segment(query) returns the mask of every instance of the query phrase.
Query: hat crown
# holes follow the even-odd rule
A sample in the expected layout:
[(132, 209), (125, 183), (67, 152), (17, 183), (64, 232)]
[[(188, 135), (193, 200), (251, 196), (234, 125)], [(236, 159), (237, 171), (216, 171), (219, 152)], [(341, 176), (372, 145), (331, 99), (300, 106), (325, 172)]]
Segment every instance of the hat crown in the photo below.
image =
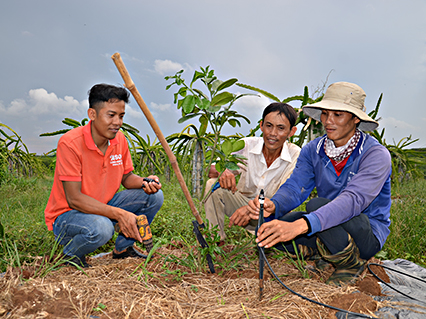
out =
[(346, 82), (338, 82), (332, 84), (327, 88), (326, 92), (323, 97), (322, 101), (330, 100), (344, 104), (355, 108), (364, 112), (366, 111), (364, 104), (366, 94), (362, 88), (355, 84)]
[(303, 106), (303, 110), (305, 114), (318, 121), (321, 121), (322, 110), (343, 111), (349, 112), (358, 117), (361, 121), (359, 124), (358, 128), (363, 131), (373, 131), (380, 125), (366, 113), (366, 107), (364, 106), (364, 102), (366, 95), (362, 88), (355, 84), (346, 82), (338, 82), (330, 85), (327, 89), (321, 101), (308, 105)]

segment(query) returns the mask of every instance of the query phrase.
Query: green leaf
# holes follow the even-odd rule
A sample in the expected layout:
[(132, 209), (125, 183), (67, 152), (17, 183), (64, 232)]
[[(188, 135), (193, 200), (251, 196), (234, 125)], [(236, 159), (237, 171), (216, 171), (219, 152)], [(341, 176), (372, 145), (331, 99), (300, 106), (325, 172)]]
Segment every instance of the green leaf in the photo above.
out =
[(217, 92), (229, 87), (236, 83), (239, 80), (235, 78), (232, 78), (223, 82), (218, 86), (216, 90)]
[(202, 123), (200, 127), (199, 136), (203, 136), (206, 132), (208, 125), (207, 121), (206, 123)]
[[(181, 108), (183, 103), (183, 99), (179, 99), (181, 100), (178, 100), (177, 107), (179, 110)], [(177, 93), (176, 92), (175, 97), (177, 97)], [(176, 103), (176, 102), (177, 101), (173, 102)]]
[(180, 124), (194, 117), (201, 115), (200, 113), (191, 113), (193, 114), (188, 114), (182, 117), (178, 120), (179, 125)]
[(201, 123), (199, 135), (201, 136), (205, 135), (208, 125), (208, 120), (206, 115), (205, 114), (203, 115), (199, 118), (199, 122)]
[(234, 141), (232, 144), (232, 152), (236, 152), (244, 148), (245, 146), (245, 141), (242, 139), (241, 139)]
[(239, 168), (239, 167), (236, 163), (232, 162), (226, 162), (225, 167), (226, 168), (230, 170), (238, 170)]
[(376, 105), (375, 109), (368, 114), (372, 119), (376, 120), (376, 118), (378, 114), (379, 108), (383, 97), (383, 93), (381, 93), (381, 94), (376, 104)]
[(206, 99), (208, 99), (208, 97), (204, 94), (205, 93), (200, 90), (195, 88), (192, 90), (194, 91), (198, 94)]
[(240, 83), (237, 83), (236, 85), (241, 87), (244, 88), (260, 93), (266, 97), (267, 97), (276, 102), (281, 102), (281, 100), (274, 95), (273, 94), (261, 89), (248, 85)]
[(199, 104), (197, 104), (201, 110), (205, 110), (209, 108), (210, 106), (210, 101), (208, 99), (202, 98), (204, 99), (201, 99)]
[(81, 126), (81, 123), (73, 119), (67, 118), (66, 118), (61, 122), (64, 124), (69, 126), (73, 126), (74, 128), (77, 127)]
[(207, 109), (207, 111), (213, 113), (218, 112), (221, 108), (221, 106), (214, 106), (210, 105)]
[(244, 156), (240, 154), (232, 154), (232, 156), (240, 160), (246, 160), (248, 159)]
[(231, 126), (236, 127), (238, 124), (238, 127), (241, 127), (241, 124), (239, 120), (233, 119), (229, 119), (228, 122), (229, 122)]
[(209, 65), (206, 69), (207, 76), (205, 77), (208, 78), (216, 78), (214, 75), (214, 70), (210, 70), (209, 72)]
[(211, 152), (212, 154), (211, 150), (208, 150), (205, 154), (206, 159), (210, 159), (211, 157)]
[(230, 140), (226, 140), (222, 143), (221, 148), (222, 152), (227, 156), (228, 156), (232, 153), (233, 149), (232, 142)]
[(182, 106), (183, 111), (188, 114), (189, 113), (190, 113), (194, 110), (195, 106), (195, 97), (192, 95), (188, 95), (183, 99)]
[(218, 172), (222, 172), (224, 171), (226, 167), (224, 166), (222, 162), (217, 162), (215, 165), (215, 167)]
[(178, 92), (179, 95), (183, 97), (186, 97), (187, 91), (187, 87), (181, 87)]
[(307, 105), (309, 100), (309, 95), (308, 88), (306, 85), (304, 88), (304, 95), (302, 103), (301, 107), (302, 106), (303, 106)]
[(234, 95), (228, 92), (222, 92), (213, 97), (211, 104), (213, 106), (221, 106), (226, 104), (230, 102), (234, 99)]
[(193, 83), (200, 78), (202, 78), (204, 75), (204, 73), (197, 71), (195, 71), (193, 77), (192, 81), (191, 82), (191, 87)]
[(250, 121), (246, 116), (238, 114), (234, 114), (236, 115), (232, 115), (236, 118), (243, 118), (248, 124), (252, 123)]
[[(195, 95), (194, 98), (195, 105), (197, 106), (201, 105), (202, 102), (201, 101), (200, 97)], [(200, 110), (197, 108), (198, 110), (197, 112)]]
[(51, 136), (60, 135), (65, 133), (71, 130), (69, 129), (63, 129), (58, 131), (47, 133), (43, 133), (39, 135), (40, 137), (47, 136)]
[(218, 87), (224, 82), (218, 79), (216, 80), (215, 81), (211, 83), (211, 90), (212, 92), (216, 92)]
[(283, 100), (282, 103), (289, 103), (289, 102), (298, 100), (299, 101), (303, 101), (304, 97), (305, 96), (299, 95), (295, 96), (289, 97)]
[(140, 131), (134, 127), (126, 123), (123, 123), (121, 127), (123, 130), (127, 131), (131, 131), (137, 133), (141, 132)]

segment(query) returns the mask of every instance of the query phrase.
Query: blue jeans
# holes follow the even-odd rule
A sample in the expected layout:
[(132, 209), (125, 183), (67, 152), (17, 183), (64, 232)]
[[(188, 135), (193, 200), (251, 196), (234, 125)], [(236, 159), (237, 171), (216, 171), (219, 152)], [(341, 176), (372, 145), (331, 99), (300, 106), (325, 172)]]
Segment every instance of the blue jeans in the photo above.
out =
[[(81, 257), (94, 251), (108, 242), (112, 237), (114, 233), (114, 226), (117, 221), (108, 218), (104, 216), (83, 213), (76, 210), (70, 210), (57, 217), (53, 225), (53, 232), (59, 244), (64, 245), (63, 251), (65, 255)], [(142, 189), (128, 189), (115, 194), (113, 198), (106, 204), (120, 208), (138, 215), (146, 215), (150, 225), (163, 202), (163, 194), (161, 190), (156, 193), (149, 195), (145, 193)], [(125, 237), (120, 233), (115, 242), (115, 247), (117, 251), (122, 251), (134, 244), (135, 239)]]

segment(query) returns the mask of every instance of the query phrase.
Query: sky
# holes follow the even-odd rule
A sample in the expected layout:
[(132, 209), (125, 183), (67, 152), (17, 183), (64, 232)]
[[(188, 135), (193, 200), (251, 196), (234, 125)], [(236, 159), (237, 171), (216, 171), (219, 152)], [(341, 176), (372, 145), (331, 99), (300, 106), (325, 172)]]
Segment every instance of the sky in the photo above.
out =
[[(306, 85), (312, 93), (318, 88), (340, 81), (356, 83), (363, 88), (367, 95), (365, 102), (368, 112), (374, 109), (381, 93), (383, 97), (379, 113), (381, 117), (379, 131), (384, 127), (387, 144), (393, 144), (408, 136), (420, 140), (411, 147), (426, 147), (426, 33), (426, 2), (422, 0), (323, 1), (269, 0), (265, 1), (239, 0), (198, 1), (194, 0), (122, 1), (98, 0), (55, 1), (51, 0), (16, 0), (0, 2), (0, 122), (14, 129), (20, 136), (31, 152), (42, 154), (55, 148), (59, 137), (38, 137), (42, 133), (69, 128), (60, 122), (66, 117), (81, 120), (87, 116), (87, 92), (96, 83), (122, 85), (123, 81), (110, 56), (116, 52), (120, 54), (135, 84), (165, 136), (179, 132), (189, 123), (177, 124), (181, 114), (173, 102), (176, 87), (166, 90), (168, 83), (163, 77), (184, 69), (183, 77), (190, 81), (195, 70), (209, 65), (221, 81), (236, 77), (242, 83), (263, 89), (282, 99), (290, 96), (301, 95)], [(225, 134), (240, 133), (246, 135), (261, 117), (263, 108), (271, 102), (265, 96), (249, 96), (239, 100), (232, 108), (251, 119), (251, 123), (235, 129), (229, 126), (223, 130)], [(142, 137), (148, 135), (153, 139), (155, 135), (133, 97), (126, 109), (125, 122), (138, 128)], [(234, 93), (251, 93), (235, 86)], [(301, 103), (293, 102), (292, 106), (299, 107)]]

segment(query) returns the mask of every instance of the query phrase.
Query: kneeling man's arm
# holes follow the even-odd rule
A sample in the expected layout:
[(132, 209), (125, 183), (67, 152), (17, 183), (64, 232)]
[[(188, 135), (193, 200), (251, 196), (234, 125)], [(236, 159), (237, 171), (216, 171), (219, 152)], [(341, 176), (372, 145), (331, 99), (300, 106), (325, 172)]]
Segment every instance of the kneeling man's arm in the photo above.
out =
[(115, 220), (119, 223), (120, 229), (124, 236), (143, 242), (138, 231), (136, 221), (136, 215), (120, 208), (107, 205), (81, 192), (81, 182), (62, 181), (67, 201), (70, 208), (84, 213), (100, 215)]

